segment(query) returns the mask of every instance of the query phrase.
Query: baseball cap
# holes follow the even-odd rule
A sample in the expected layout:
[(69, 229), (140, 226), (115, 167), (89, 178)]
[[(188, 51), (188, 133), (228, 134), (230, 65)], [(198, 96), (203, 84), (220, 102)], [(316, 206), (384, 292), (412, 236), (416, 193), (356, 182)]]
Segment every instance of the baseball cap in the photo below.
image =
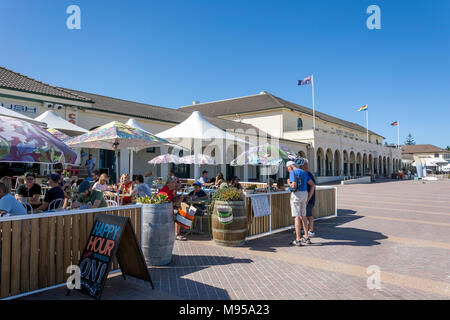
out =
[(194, 182), (193, 185), (198, 185), (196, 186), (202, 187), (202, 184), (201, 183), (197, 181), (198, 182)]
[(293, 161), (289, 161), (286, 163), (286, 167), (295, 166), (296, 166), (295, 162)]
[(47, 178), (55, 182), (58, 182), (60, 179), (60, 175), (57, 173), (54, 173), (47, 175)]
[(28, 178), (26, 177), (32, 176), (33, 178), (37, 178), (36, 177), (35, 173), (31, 172), (27, 172), (29, 173), (26, 173), (25, 177)]
[(82, 193), (89, 189), (91, 185), (88, 181), (84, 181), (79, 185), (78, 189), (78, 193)]

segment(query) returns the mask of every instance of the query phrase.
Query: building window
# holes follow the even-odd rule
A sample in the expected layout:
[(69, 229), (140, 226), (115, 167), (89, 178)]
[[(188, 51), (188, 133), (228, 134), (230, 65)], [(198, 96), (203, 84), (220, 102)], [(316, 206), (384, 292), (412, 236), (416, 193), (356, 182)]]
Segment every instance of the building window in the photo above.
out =
[(297, 130), (302, 130), (303, 128), (303, 123), (301, 118), (298, 118), (297, 123)]
[(439, 154), (435, 154), (434, 156), (435, 158), (439, 158)]

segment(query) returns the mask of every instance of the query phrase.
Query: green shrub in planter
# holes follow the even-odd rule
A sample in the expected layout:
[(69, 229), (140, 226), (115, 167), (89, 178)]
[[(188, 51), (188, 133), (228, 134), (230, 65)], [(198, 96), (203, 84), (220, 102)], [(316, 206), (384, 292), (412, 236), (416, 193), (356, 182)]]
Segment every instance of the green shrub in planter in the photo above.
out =
[(244, 199), (244, 194), (236, 188), (224, 188), (218, 190), (213, 194), (212, 199), (212, 200), (225, 201), (243, 201)]
[(142, 204), (158, 204), (169, 203), (170, 201), (167, 194), (165, 193), (159, 193), (155, 195), (154, 195), (151, 197), (147, 196), (143, 197), (136, 197), (136, 202)]

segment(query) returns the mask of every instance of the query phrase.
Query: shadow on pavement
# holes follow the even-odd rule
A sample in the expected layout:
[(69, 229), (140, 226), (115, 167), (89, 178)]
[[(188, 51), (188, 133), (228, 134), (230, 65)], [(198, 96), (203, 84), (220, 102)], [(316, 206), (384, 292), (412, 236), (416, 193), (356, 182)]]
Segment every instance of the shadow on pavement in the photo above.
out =
[[(362, 218), (362, 216), (356, 216), (357, 211), (346, 209), (338, 209), (338, 216), (328, 219), (315, 221), (314, 229), (316, 236), (311, 238), (312, 244), (307, 246), (315, 247), (326, 246), (372, 246), (381, 244), (378, 240), (388, 239), (382, 233), (373, 231), (349, 227), (341, 226), (352, 221)], [(276, 252), (278, 248), (287, 247), (291, 247), (290, 242), (295, 239), (295, 230), (291, 229), (260, 238), (247, 241), (244, 247), (246, 247), (252, 250), (271, 252)]]

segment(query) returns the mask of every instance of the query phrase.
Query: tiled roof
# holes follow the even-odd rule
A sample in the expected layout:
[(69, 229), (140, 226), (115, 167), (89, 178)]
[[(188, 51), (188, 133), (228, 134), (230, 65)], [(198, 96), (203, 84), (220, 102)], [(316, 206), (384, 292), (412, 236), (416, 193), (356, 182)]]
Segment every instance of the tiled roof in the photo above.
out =
[[(212, 117), (259, 111), (262, 111), (284, 107), (296, 111), (313, 116), (313, 110), (275, 96), (267, 92), (261, 92), (260, 94), (217, 101), (192, 105), (179, 108), (178, 110), (191, 112), (194, 111), (199, 111), (203, 114)], [(315, 114), (318, 119), (336, 124), (362, 132), (366, 133), (366, 128), (354, 123), (337, 118), (321, 112), (316, 111)], [(369, 134), (380, 135), (369, 130)]]
[(55, 87), (37, 80), (31, 78), (21, 74), (0, 66), (0, 88), (4, 88), (9, 89), (22, 91), (24, 92), (35, 93), (48, 96), (68, 99), (86, 102), (90, 102), (90, 100), (84, 97), (70, 92), (60, 88)]
[[(137, 117), (177, 124), (182, 122), (188, 118), (192, 112), (173, 109), (157, 106), (129, 101), (76, 90), (70, 89), (64, 89), (64, 90), (87, 97), (94, 101), (92, 108), (86, 108), (105, 112), (111, 112), (131, 117)], [(212, 117), (207, 116), (202, 113), (206, 119), (214, 125), (224, 130), (236, 130), (236, 132), (255, 134), (259, 131), (260, 135), (263, 130), (257, 128), (250, 124)], [(295, 141), (284, 139), (280, 139), (280, 141), (286, 141), (293, 142)], [(270, 135), (266, 133), (263, 133), (270, 139)], [(302, 143), (296, 141), (294, 143)]]
[(402, 154), (408, 154), (427, 153), (436, 153), (449, 152), (450, 154), (450, 151), (448, 151), (430, 144), (421, 144), (419, 145), (405, 145), (401, 147), (402, 151)]

